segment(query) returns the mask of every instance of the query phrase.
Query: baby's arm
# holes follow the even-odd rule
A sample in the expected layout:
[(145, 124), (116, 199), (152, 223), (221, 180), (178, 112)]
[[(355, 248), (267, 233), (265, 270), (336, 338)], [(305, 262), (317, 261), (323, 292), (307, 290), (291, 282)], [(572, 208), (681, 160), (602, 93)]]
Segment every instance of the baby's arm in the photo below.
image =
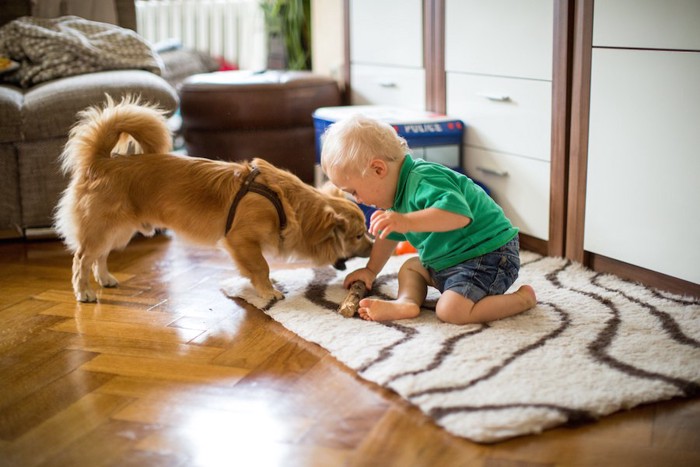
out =
[(378, 239), (385, 239), (388, 234), (392, 232), (402, 233), (411, 232), (444, 232), (458, 229), (468, 225), (471, 221), (470, 217), (436, 208), (429, 208), (418, 211), (402, 214), (392, 211), (376, 211), (372, 214), (369, 232)]
[(388, 260), (394, 251), (398, 242), (392, 240), (376, 238), (367, 264), (364, 268), (358, 269), (347, 275), (344, 281), (344, 287), (349, 288), (353, 282), (360, 280), (364, 282), (368, 290), (371, 290), (373, 282), (381, 271)]

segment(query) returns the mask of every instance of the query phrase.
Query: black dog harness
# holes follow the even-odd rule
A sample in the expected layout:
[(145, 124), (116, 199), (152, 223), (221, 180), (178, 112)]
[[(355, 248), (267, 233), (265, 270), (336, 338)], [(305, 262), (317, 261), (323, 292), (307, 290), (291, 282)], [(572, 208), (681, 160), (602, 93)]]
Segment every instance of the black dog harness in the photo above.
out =
[(226, 223), (225, 234), (228, 233), (232, 225), (237, 207), (240, 201), (246, 193), (251, 192), (259, 194), (267, 198), (274, 206), (278, 213), (281, 231), (286, 227), (287, 219), (280, 199), (277, 193), (263, 184), (255, 182), (254, 180), (260, 172), (258, 168), (253, 166), (251, 171), (246, 178), (243, 184), (237, 193), (230, 207)]

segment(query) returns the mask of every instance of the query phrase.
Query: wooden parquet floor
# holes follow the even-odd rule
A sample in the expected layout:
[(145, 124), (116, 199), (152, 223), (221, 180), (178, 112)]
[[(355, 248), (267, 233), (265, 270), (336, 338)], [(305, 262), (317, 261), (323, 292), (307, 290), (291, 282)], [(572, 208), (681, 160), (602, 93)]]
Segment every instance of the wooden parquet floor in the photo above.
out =
[(700, 466), (700, 400), (672, 401), (642, 407), (576, 428), (561, 428), (492, 445), (479, 445), (448, 434), (394, 394), (364, 381), (332, 358), (326, 351), (297, 337), (258, 310), (226, 298), (219, 289), (220, 280), (236, 272), (223, 252), (191, 246), (163, 234), (151, 239), (136, 238), (124, 251), (111, 254), (110, 267), (121, 282), (120, 288), (102, 290), (99, 304), (76, 304), (70, 289), (71, 258), (59, 241), (0, 242), (0, 466), (439, 466)]

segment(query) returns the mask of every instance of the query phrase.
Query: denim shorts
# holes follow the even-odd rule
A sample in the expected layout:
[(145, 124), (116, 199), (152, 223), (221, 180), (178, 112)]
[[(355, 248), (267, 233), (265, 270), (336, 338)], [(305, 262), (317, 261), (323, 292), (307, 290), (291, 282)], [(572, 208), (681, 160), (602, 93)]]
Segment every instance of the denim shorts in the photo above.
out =
[(487, 295), (497, 295), (505, 293), (518, 277), (520, 265), (518, 235), (505, 245), (494, 251), (445, 269), (440, 271), (428, 268), (434, 286), (442, 293), (448, 289), (467, 298), (476, 303)]

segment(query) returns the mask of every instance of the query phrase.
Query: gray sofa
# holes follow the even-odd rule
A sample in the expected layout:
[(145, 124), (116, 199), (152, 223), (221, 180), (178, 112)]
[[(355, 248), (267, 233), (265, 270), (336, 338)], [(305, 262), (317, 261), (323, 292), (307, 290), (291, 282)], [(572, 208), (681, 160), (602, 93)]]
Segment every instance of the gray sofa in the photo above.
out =
[[(53, 212), (60, 194), (67, 185), (67, 181), (59, 170), (58, 157), (65, 145), (70, 127), (75, 123), (77, 113), (89, 106), (102, 103), (106, 92), (117, 98), (127, 93), (139, 94), (148, 101), (158, 103), (171, 114), (178, 108), (178, 96), (175, 88), (162, 77), (144, 70), (122, 70), (91, 73), (52, 80), (26, 89), (8, 84), (0, 84), (0, 238), (13, 238), (50, 233)], [(4, 0), (0, 19), (0, 25), (28, 12), (30, 1)], [(133, 0), (115, 0), (118, 22), (123, 27), (135, 28), (135, 12)]]

